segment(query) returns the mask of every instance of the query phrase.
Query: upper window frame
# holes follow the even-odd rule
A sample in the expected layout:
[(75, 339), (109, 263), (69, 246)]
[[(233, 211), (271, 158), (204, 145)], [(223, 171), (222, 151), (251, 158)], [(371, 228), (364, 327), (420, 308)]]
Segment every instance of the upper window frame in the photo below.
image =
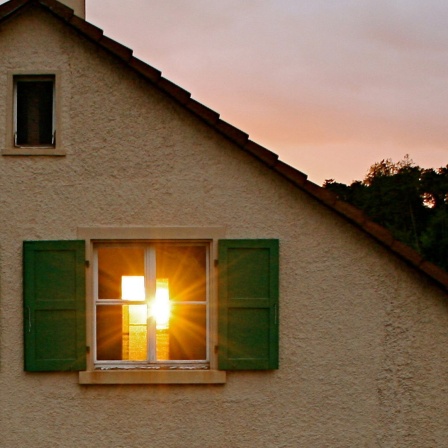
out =
[[(67, 154), (63, 148), (63, 136), (61, 122), (61, 76), (59, 71), (55, 70), (46, 70), (44, 71), (16, 71), (7, 73), (7, 95), (6, 124), (5, 143), (2, 149), (2, 155), (11, 156), (63, 156)], [(17, 82), (21, 80), (25, 81), (38, 80), (46, 81), (50, 79), (53, 80), (53, 90), (52, 131), (55, 137), (54, 144), (50, 145), (46, 144), (38, 145), (26, 145), (20, 146), (16, 144), (17, 118)]]

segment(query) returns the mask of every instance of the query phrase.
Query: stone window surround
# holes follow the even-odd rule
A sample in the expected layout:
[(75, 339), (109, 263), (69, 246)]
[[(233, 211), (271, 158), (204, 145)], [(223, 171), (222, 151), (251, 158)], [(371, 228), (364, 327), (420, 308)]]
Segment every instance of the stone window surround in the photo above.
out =
[[(226, 231), (224, 227), (78, 227), (77, 237), (86, 241), (86, 258), (89, 262), (86, 279), (87, 339), (87, 346), (91, 347), (93, 343), (93, 322), (92, 318), (93, 302), (93, 276), (90, 270), (92, 265), (93, 243), (115, 240), (127, 240), (132, 241), (147, 240), (207, 240), (211, 241), (210, 257), (211, 261), (211, 269), (214, 269), (212, 261), (217, 259), (217, 240), (226, 237)], [(210, 348), (210, 370), (180, 369), (168, 370), (124, 369), (115, 369), (103, 370), (95, 368), (93, 357), (90, 352), (87, 356), (87, 370), (79, 372), (79, 383), (84, 385), (93, 384), (224, 384), (226, 380), (226, 372), (217, 370), (217, 358), (214, 350)], [(210, 347), (215, 347), (217, 339), (217, 314), (216, 310), (217, 298), (217, 289), (211, 278), (210, 291), (211, 300), (210, 309)]]
[[(61, 123), (61, 75), (59, 70), (21, 70), (19, 71), (11, 71), (7, 73), (6, 118), (6, 125), (5, 140), (1, 154), (5, 156), (65, 156), (66, 152), (63, 148), (63, 135)], [(56, 137), (54, 147), (34, 146), (36, 147), (15, 147), (14, 140), (15, 105), (14, 103), (15, 77), (22, 76), (50, 76), (54, 76), (55, 82), (55, 96), (54, 101), (55, 107), (54, 114)]]

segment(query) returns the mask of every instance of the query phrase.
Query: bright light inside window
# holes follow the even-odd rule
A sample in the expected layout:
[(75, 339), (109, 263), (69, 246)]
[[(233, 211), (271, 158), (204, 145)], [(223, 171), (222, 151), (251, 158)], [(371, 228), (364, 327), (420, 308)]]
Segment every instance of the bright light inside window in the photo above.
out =
[(169, 288), (168, 279), (156, 279), (156, 296), (151, 308), (151, 315), (155, 318), (156, 322), (156, 328), (159, 330), (164, 329), (168, 329), (169, 325), (170, 313)]
[[(122, 313), (123, 343), (122, 347), (123, 353), (123, 359), (135, 360), (145, 360), (147, 356), (147, 347), (146, 343), (147, 337), (147, 305), (144, 303), (140, 305), (133, 304), (122, 307)], [(144, 276), (122, 276), (121, 280), (122, 294), (122, 300), (131, 301), (145, 301), (145, 287)]]
[(145, 295), (144, 276), (122, 276), (122, 300), (145, 301)]

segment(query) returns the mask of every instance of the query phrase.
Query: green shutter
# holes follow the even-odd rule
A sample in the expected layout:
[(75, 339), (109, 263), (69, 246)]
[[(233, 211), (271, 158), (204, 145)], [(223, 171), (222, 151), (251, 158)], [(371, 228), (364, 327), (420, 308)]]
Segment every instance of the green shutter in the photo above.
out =
[(85, 245), (84, 241), (25, 241), (24, 246), (24, 321), (25, 371), (74, 371), (85, 370), (86, 359), (85, 325)]
[(265, 370), (278, 368), (278, 336), (279, 326), (278, 322), (279, 244), (278, 240), (223, 240), (219, 241), (219, 316), (218, 333), (219, 341), (218, 362), (220, 370)]

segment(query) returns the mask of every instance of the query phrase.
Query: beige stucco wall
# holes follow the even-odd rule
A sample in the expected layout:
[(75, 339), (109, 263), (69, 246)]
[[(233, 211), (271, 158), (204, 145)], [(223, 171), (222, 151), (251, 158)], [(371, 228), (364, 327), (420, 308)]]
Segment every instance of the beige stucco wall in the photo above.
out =
[[(149, 446), (180, 447), (445, 447), (448, 436), (448, 354), (448, 299), (437, 287), (351, 226), (204, 126), (113, 59), (48, 16), (36, 11), (0, 27), (0, 145), (4, 145), (2, 128), (6, 121), (7, 73), (14, 70), (58, 70), (61, 74), (63, 131), (66, 157), (0, 157), (0, 420), (0, 447), (126, 447)], [(226, 226), (229, 238), (279, 238), (281, 246), (280, 303), (280, 367), (279, 371), (227, 373), (227, 384), (220, 386), (79, 386), (77, 373), (24, 373), (23, 368), (21, 251), (23, 240), (75, 239), (78, 226), (218, 226)]]

